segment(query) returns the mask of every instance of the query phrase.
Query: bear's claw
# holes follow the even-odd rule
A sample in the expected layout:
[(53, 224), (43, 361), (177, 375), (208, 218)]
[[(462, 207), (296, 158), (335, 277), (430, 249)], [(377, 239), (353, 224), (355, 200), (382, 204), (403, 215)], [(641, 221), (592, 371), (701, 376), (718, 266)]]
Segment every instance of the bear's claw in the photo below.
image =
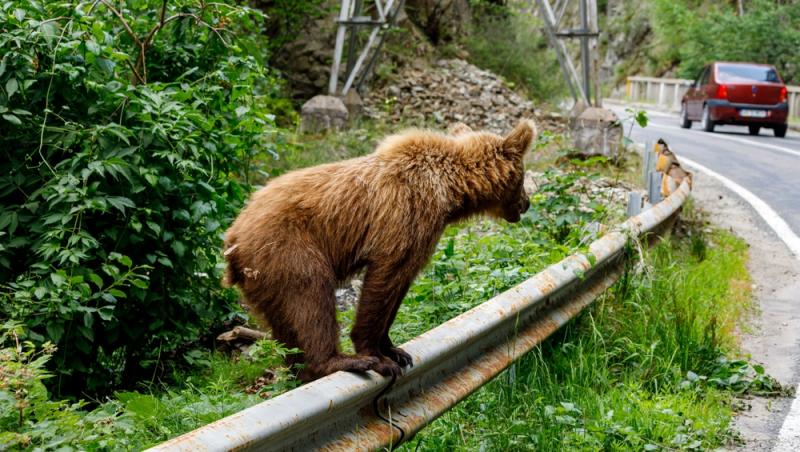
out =
[(401, 367), (413, 367), (413, 360), (410, 354), (398, 347), (391, 347), (384, 354), (390, 359), (396, 363)]
[(381, 375), (386, 377), (390, 377), (392, 376), (396, 377), (402, 375), (402, 370), (400, 366), (392, 360), (388, 359), (383, 359), (371, 368)]

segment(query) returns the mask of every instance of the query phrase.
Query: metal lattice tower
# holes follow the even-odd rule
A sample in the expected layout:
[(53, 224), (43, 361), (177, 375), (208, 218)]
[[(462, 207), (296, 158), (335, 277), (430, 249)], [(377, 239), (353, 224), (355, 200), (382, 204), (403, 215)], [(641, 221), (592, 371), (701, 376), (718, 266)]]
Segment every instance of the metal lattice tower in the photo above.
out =
[[(344, 96), (354, 86), (358, 91), (373, 69), (386, 35), (385, 31), (393, 24), (398, 14), (403, 8), (404, 0), (374, 0), (374, 15), (362, 15), (364, 0), (342, 0), (335, 46), (328, 91), (331, 96)], [(344, 77), (344, 85), (339, 89), (339, 72), (342, 61), (345, 39), (349, 30), (347, 66)], [(364, 46), (356, 56), (358, 49), (357, 34), (361, 28), (371, 28), (369, 36)]]

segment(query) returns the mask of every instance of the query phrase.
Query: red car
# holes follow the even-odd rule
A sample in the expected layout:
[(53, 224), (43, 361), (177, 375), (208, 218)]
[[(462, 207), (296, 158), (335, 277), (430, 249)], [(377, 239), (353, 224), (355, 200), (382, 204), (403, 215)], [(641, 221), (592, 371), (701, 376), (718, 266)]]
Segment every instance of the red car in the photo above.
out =
[(701, 127), (708, 132), (713, 132), (716, 125), (728, 124), (748, 126), (750, 135), (757, 135), (762, 127), (772, 129), (776, 137), (785, 137), (787, 129), (788, 106), (787, 99), (787, 89), (775, 68), (769, 65), (747, 63), (715, 62), (704, 68), (682, 99), (681, 112), (681, 127), (690, 128), (693, 121), (700, 121)]

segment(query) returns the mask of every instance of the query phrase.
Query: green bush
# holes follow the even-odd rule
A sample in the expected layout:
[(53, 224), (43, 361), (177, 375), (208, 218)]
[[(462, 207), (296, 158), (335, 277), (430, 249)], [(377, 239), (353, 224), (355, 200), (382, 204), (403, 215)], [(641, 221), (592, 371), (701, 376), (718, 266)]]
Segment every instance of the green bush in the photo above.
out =
[(276, 153), (274, 117), (270, 113), (280, 85), (256, 52), (262, 15), (245, 7), (194, 0), (126, 1), (122, 10), (111, 9), (117, 2), (26, 1), (7, 2), (0, 6), (0, 222), (0, 317), (25, 323), (34, 344), (50, 341), (59, 347), (51, 366), (57, 377), (54, 384), (58, 392), (96, 391), (153, 374), (160, 359), (187, 342), (195, 340), (232, 312), (232, 294), (219, 286), (221, 234), (245, 200), (251, 183), (250, 162), (261, 153)]
[(745, 15), (739, 16), (730, 4), (716, 5), (704, 11), (698, 9), (693, 2), (656, 0), (653, 12), (654, 30), (664, 50), (661, 59), (677, 64), (679, 75), (688, 78), (695, 78), (706, 63), (719, 60), (730, 61), (742, 61), (771, 64), (776, 66), (787, 83), (800, 83), (800, 3), (780, 4), (765, 0), (755, 0), (746, 3)]
[(554, 103), (567, 94), (555, 53), (549, 49), (545, 34), (536, 32), (542, 25), (538, 19), (524, 12), (517, 12), (508, 7), (478, 3), (475, 7), (473, 27), (465, 42), (473, 64), (501, 75), (514, 87), (522, 88), (535, 100)]

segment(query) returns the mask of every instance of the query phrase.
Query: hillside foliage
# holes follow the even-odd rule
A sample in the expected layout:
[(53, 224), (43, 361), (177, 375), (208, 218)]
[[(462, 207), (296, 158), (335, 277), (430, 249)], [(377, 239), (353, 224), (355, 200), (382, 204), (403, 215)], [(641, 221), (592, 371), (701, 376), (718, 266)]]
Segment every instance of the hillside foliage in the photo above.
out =
[(147, 1), (107, 2), (80, 2), (27, 0), (0, 4), (0, 150), (0, 317), (24, 323), (27, 338), (37, 345), (50, 341), (59, 350), (52, 356), (53, 384), (60, 392), (98, 391), (154, 373), (160, 360), (233, 314), (232, 296), (219, 285), (221, 233), (245, 200), (255, 177), (250, 162), (260, 154), (278, 153), (273, 137), (278, 132), (271, 112), (280, 84), (265, 66), (258, 50), (263, 14), (235, 3), (208, 3), (198, 0)]
[(800, 2), (778, 2), (771, 0), (754, 0), (745, 2), (745, 14), (739, 15), (731, 2), (715, 2), (706, 6), (691, 0), (653, 0), (652, 19), (656, 40), (662, 43), (660, 54), (654, 56), (662, 62), (662, 67), (676, 66), (679, 77), (695, 78), (706, 63), (714, 61), (742, 61), (771, 64), (775, 65), (787, 83), (800, 83)]

